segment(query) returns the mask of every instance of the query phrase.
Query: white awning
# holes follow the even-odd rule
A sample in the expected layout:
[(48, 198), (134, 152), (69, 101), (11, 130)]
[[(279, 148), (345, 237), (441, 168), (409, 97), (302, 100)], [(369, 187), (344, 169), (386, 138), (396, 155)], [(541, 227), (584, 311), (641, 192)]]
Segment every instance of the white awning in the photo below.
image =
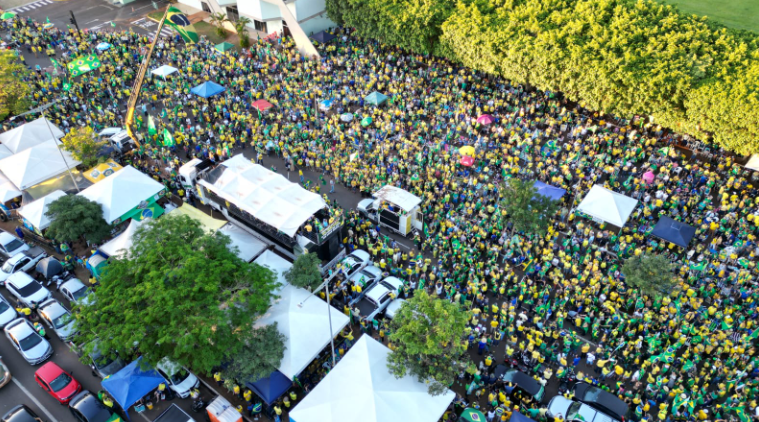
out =
[(25, 190), (37, 184), (45, 181), (67, 171), (69, 168), (73, 169), (81, 163), (74, 159), (69, 152), (58, 149), (60, 142), (51, 139), (0, 160), (0, 169), (11, 182), (21, 190)]
[(288, 283), (284, 277), (284, 272), (288, 270), (292, 267), (292, 263), (281, 257), (271, 250), (266, 250), (257, 257), (253, 262), (254, 263), (268, 268), (276, 273), (276, 279), (281, 285), (278, 290), (277, 293), (283, 289)]
[(0, 134), (0, 143), (14, 154), (54, 139), (59, 139), (64, 136), (63, 132), (48, 119), (47, 123), (43, 117)]
[(367, 335), (363, 335), (338, 363), (317, 386), (296, 405), (289, 415), (292, 421), (303, 422), (395, 422), (402, 421), (425, 422), (435, 422), (439, 420), (455, 397), (455, 393), (450, 390), (438, 396), (429, 395), (427, 385), (409, 374), (399, 379), (389, 372), (387, 365), (387, 357), (390, 351), (387, 347)]
[(278, 330), (285, 336), (285, 350), (283, 358), (278, 369), (291, 380), (305, 369), (330, 342), (330, 314), (332, 325), (332, 331), (336, 336), (349, 322), (349, 318), (342, 312), (329, 305), (323, 300), (304, 289), (297, 288), (292, 285), (288, 285), (279, 293), (280, 297), (256, 323), (256, 327), (263, 327), (276, 322)]
[(744, 167), (752, 170), (759, 171), (759, 154), (753, 154), (750, 158), (749, 160)]
[(577, 208), (581, 212), (588, 215), (619, 227), (623, 227), (638, 203), (638, 200), (626, 196), (607, 189), (600, 185), (594, 185)]
[(132, 246), (135, 233), (140, 226), (148, 220), (137, 221), (132, 218), (126, 230), (97, 249), (109, 256), (124, 257)]
[(319, 210), (326, 207), (326, 203), (320, 195), (306, 190), (297, 184), (290, 182), (283, 176), (252, 162), (240, 154), (225, 161), (210, 173), (213, 184), (203, 178), (199, 182), (202, 186), (256, 218), (293, 238), (298, 229)]
[(259, 239), (235, 224), (229, 223), (217, 231), (230, 237), (231, 241), (231, 246), (237, 246), (237, 256), (246, 262), (250, 262), (265, 250), (269, 246)]
[(382, 188), (373, 194), (375, 198), (389, 202), (398, 206), (407, 212), (409, 212), (423, 201), (418, 197), (402, 189), (388, 185), (387, 185)]
[(49, 227), (51, 221), (45, 214), (47, 211), (50, 204), (61, 197), (66, 196), (65, 192), (57, 190), (20, 208), (18, 211), (21, 216), (34, 227), (41, 231)]
[(123, 169), (82, 191), (78, 194), (102, 205), (104, 218), (109, 225), (134, 208), (163, 190), (165, 186), (131, 166), (127, 166)]
[(10, 200), (18, 197), (22, 195), (22, 192), (0, 171), (0, 203), (4, 203)]

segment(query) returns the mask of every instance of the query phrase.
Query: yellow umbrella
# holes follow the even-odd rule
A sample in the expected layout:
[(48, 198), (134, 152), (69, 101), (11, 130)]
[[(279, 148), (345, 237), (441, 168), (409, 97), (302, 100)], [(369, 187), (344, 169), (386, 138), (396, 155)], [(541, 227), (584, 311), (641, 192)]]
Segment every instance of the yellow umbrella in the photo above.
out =
[(460, 154), (464, 156), (467, 156), (472, 157), (475, 155), (475, 151), (474, 147), (470, 146), (464, 146), (459, 149)]

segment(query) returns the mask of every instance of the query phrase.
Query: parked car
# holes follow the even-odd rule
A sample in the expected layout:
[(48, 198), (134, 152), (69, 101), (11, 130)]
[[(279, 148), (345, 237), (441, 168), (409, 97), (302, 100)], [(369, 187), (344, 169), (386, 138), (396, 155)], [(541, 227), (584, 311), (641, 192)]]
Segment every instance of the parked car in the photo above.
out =
[(69, 403), (69, 409), (77, 422), (105, 422), (110, 420), (113, 416), (110, 410), (92, 393), (85, 390), (73, 397)]
[(87, 305), (91, 304), (93, 297), (90, 296), (92, 292), (91, 288), (78, 279), (73, 278), (63, 283), (60, 287), (60, 292), (72, 303)]
[(40, 387), (47, 392), (61, 404), (68, 404), (73, 397), (82, 390), (81, 384), (74, 379), (72, 375), (65, 371), (53, 362), (48, 362), (35, 372), (35, 380)]
[(30, 408), (23, 404), (14, 407), (3, 416), (0, 422), (43, 422)]
[(362, 285), (362, 289), (366, 289), (370, 288), (378, 281), (382, 278), (382, 273), (381, 269), (372, 265), (368, 265), (363, 268), (355, 272), (354, 272), (352, 276), (341, 283), (341, 286), (349, 282), (358, 283)]
[(339, 264), (342, 272), (347, 280), (351, 276), (359, 270), (367, 266), (370, 262), (370, 256), (368, 252), (361, 250), (355, 250), (343, 259)]
[(507, 370), (503, 375), (504, 382), (513, 384), (515, 388), (511, 394), (526, 394), (539, 403), (542, 401), (545, 393), (545, 387), (533, 378), (515, 369)]
[(548, 405), (547, 412), (549, 419), (559, 416), (561, 420), (568, 422), (617, 422), (615, 419), (583, 403), (568, 399), (559, 395), (552, 398)]
[(75, 319), (68, 310), (55, 299), (50, 299), (39, 305), (38, 312), (43, 323), (51, 328), (61, 340), (65, 342), (70, 340), (77, 332)]
[(18, 318), (7, 325), (4, 329), (6, 336), (27, 362), (33, 365), (40, 364), (52, 356), (53, 350), (49, 342), (37, 333), (30, 322), (22, 318)]
[(351, 307), (355, 306), (359, 311), (360, 317), (365, 320), (370, 321), (387, 308), (393, 297), (397, 297), (397, 295), (403, 286), (403, 281), (395, 277), (387, 277), (370, 288), (363, 291), (357, 298), (350, 302)]
[(387, 307), (385, 312), (385, 316), (391, 320), (395, 318), (395, 316), (405, 301), (405, 299), (397, 298), (395, 300), (391, 301), (389, 305)]
[(197, 377), (184, 367), (176, 363), (171, 361), (167, 358), (163, 358), (156, 366), (156, 370), (166, 381), (169, 388), (181, 398), (186, 398), (190, 395), (190, 391), (194, 388), (198, 387), (199, 381)]
[(18, 317), (18, 314), (14, 307), (2, 296), (0, 296), (0, 329)]
[(88, 355), (89, 365), (92, 370), (92, 374), (101, 378), (105, 378), (116, 373), (126, 366), (123, 360), (119, 357), (111, 358), (101, 352), (96, 344), (93, 352)]
[(36, 264), (42, 259), (47, 256), (46, 252), (40, 246), (35, 246), (35, 247), (16, 254), (7, 260), (5, 262), (0, 269), (0, 286), (4, 285), (5, 281), (13, 274), (17, 272), (27, 272), (35, 268)]
[(574, 395), (575, 399), (586, 404), (619, 420), (624, 420), (630, 407), (626, 403), (615, 395), (599, 388), (583, 382), (578, 382), (573, 388)]
[(10, 382), (12, 378), (12, 376), (8, 367), (2, 360), (2, 358), (0, 355), (0, 388), (1, 388)]
[(125, 154), (135, 148), (135, 145), (133, 141), (126, 130), (118, 127), (110, 127), (104, 129), (100, 132), (98, 134), (99, 139), (108, 142), (115, 151), (121, 154)]
[(30, 249), (28, 245), (20, 239), (10, 233), (4, 231), (0, 231), (0, 258), (6, 260), (11, 257), (26, 250)]
[(22, 272), (18, 272), (11, 275), (6, 282), (6, 287), (11, 294), (24, 304), (31, 308), (34, 304), (38, 304), (50, 298), (51, 297), (51, 293), (37, 281), (27, 274)]

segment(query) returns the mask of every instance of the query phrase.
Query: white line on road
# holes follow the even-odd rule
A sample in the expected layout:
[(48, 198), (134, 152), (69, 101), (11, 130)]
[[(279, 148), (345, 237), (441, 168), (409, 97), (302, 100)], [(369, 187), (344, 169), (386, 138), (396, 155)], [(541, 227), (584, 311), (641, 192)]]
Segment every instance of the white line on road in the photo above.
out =
[(13, 383), (17, 385), (45, 414), (51, 422), (58, 422), (56, 418), (32, 395), (16, 378), (12, 378)]
[(99, 19), (95, 19), (91, 21), (85, 23), (85, 25), (91, 23), (98, 21), (99, 21)]

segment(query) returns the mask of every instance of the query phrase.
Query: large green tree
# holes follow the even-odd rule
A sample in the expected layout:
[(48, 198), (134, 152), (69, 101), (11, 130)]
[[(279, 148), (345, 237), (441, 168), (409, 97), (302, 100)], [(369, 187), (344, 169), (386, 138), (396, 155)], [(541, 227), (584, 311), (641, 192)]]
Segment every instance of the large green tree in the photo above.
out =
[(50, 203), (46, 215), (51, 221), (50, 225), (47, 230), (46, 236), (59, 241), (75, 241), (84, 239), (92, 243), (99, 243), (109, 236), (111, 228), (104, 219), (101, 205), (82, 196), (76, 195), (65, 195)]
[(27, 110), (30, 104), (29, 97), (31, 90), (31, 84), (27, 82), (22, 81), (22, 77), (29, 72), (27, 68), (19, 61), (14, 52), (8, 50), (0, 51), (0, 120), (4, 120), (7, 116), (19, 114)]
[(233, 354), (222, 371), (224, 378), (236, 380), (241, 383), (254, 382), (269, 375), (278, 368), (284, 355), (286, 338), (278, 330), (276, 324), (254, 329), (251, 336), (247, 340), (238, 353)]
[(108, 142), (97, 139), (93, 130), (91, 127), (75, 127), (61, 139), (65, 150), (70, 152), (75, 159), (81, 162), (86, 169), (95, 166), (100, 161), (101, 157), (100, 151)]
[(285, 271), (283, 275), (287, 282), (297, 287), (313, 289), (319, 286), (323, 280), (319, 268), (320, 260), (315, 253), (305, 253), (298, 256), (294, 262), (291, 268)]
[(502, 199), (501, 206), (507, 214), (504, 218), (504, 223), (509, 221), (513, 223), (512, 233), (517, 232), (524, 232), (529, 235), (541, 235), (545, 234), (551, 222), (552, 217), (556, 215), (559, 206), (557, 202), (545, 196), (537, 194), (537, 190), (534, 186), (534, 181), (511, 178), (504, 184), (500, 193)]
[[(269, 269), (242, 261), (229, 249), (230, 239), (222, 234), (207, 234), (198, 221), (185, 216), (165, 216), (140, 227), (134, 235), (133, 244), (125, 258), (112, 257), (98, 289), (94, 291), (96, 305), (76, 314), (79, 333), (76, 344), (91, 344), (97, 337), (102, 351), (129, 350), (135, 345), (147, 364), (154, 364), (166, 357), (195, 371), (207, 374), (216, 366), (243, 352), (246, 344), (257, 344), (253, 328), (254, 320), (268, 308), (278, 283)], [(259, 347), (282, 347), (268, 344)]]
[(621, 271), (625, 278), (625, 282), (645, 294), (653, 298), (658, 298), (670, 294), (677, 286), (676, 280), (674, 274), (674, 266), (665, 256), (657, 254), (642, 254), (627, 259), (623, 264)]
[(410, 374), (428, 385), (428, 390), (431, 395), (443, 394), (454, 382), (460, 370), (468, 364), (467, 345), (462, 336), (468, 321), (467, 313), (456, 304), (447, 301), (434, 299), (422, 290), (417, 290), (414, 296), (403, 304), (390, 324), (389, 342), (394, 346), (388, 357), (388, 369), (398, 378)]

